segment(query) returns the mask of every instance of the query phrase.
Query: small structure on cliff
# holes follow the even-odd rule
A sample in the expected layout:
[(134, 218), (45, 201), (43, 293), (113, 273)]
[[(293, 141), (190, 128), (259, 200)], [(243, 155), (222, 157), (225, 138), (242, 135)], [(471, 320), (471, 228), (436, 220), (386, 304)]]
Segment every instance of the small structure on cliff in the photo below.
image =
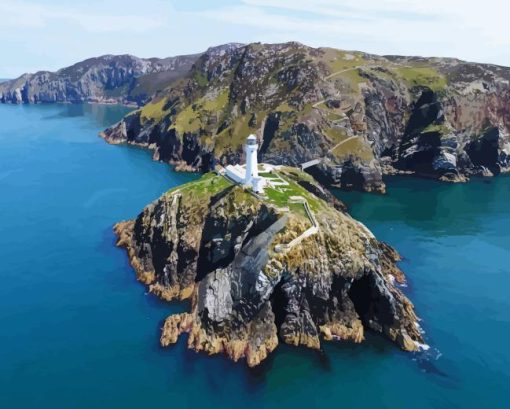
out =
[(258, 158), (257, 160), (258, 145), (256, 136), (252, 134), (247, 139), (244, 148), (246, 159), (246, 164), (243, 166), (238, 164), (236, 165), (228, 165), (225, 170), (225, 175), (235, 182), (252, 188), (254, 192), (262, 194), (267, 183), (266, 178), (259, 176), (258, 171)]

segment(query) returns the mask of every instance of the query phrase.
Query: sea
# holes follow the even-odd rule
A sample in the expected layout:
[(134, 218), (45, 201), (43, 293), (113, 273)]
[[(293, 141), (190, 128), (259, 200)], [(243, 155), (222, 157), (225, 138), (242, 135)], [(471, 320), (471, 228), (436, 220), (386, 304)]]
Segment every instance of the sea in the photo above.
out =
[(252, 369), (219, 356), (210, 357), (187, 350), (184, 337), (173, 347), (163, 349), (159, 345), (160, 328), (167, 315), (188, 309), (187, 303), (166, 303), (151, 295), (136, 280), (123, 249), (116, 248), (112, 225), (118, 221), (133, 218), (148, 204), (168, 189), (199, 177), (195, 174), (174, 172), (170, 166), (152, 161), (150, 152), (133, 147), (107, 145), (97, 132), (119, 120), (129, 109), (116, 105), (0, 105), (0, 408), (147, 408), (154, 407), (289, 408), (507, 408), (510, 383), (510, 239), (510, 178), (477, 179), (467, 184), (447, 184), (413, 178), (389, 178), (387, 195), (334, 191), (349, 207), (351, 214), (369, 227), (377, 237), (395, 247), (404, 258), (400, 264), (409, 281), (402, 289), (414, 303), (430, 349), (421, 353), (404, 353), (387, 340), (368, 332), (365, 344), (325, 343), (321, 352), (281, 345), (262, 366)]

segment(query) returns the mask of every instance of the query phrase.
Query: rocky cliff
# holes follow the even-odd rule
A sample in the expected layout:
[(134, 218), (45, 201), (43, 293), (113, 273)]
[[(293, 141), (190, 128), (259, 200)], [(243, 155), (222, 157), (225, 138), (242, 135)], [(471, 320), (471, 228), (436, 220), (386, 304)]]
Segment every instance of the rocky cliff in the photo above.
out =
[(89, 59), (55, 72), (42, 71), (34, 74), (25, 74), (18, 78), (0, 84), (0, 102), (7, 103), (69, 103), (92, 102), (117, 103), (131, 103), (141, 105), (149, 100), (155, 92), (174, 80), (185, 76), (199, 55), (182, 56), (163, 59), (143, 59), (128, 55), (107, 55), (101, 57)]
[(326, 48), (312, 48), (296, 43), (280, 44), (253, 44), (231, 48), (220, 53), (207, 52), (200, 56), (185, 79), (176, 80), (141, 109), (129, 115), (120, 123), (104, 132), (105, 140), (114, 143), (132, 143), (152, 148), (156, 159), (178, 164), (184, 169), (210, 170), (216, 162), (225, 163), (239, 160), (242, 154), (242, 141), (249, 132), (257, 133), (260, 144), (260, 159), (270, 163), (297, 166), (316, 160), (308, 171), (326, 184), (384, 192), (383, 174), (408, 173), (451, 181), (463, 181), (474, 175), (496, 175), (510, 169), (510, 116), (508, 108), (510, 97), (510, 68), (470, 63), (452, 59), (379, 56)]
[[(107, 55), (83, 61), (55, 72), (41, 71), (34, 74), (25, 74), (16, 79), (0, 83), (0, 103), (70, 103), (93, 102), (134, 104), (143, 105), (159, 90), (163, 89), (174, 81), (187, 75), (200, 54), (196, 54), (160, 59), (156, 58), (144, 59), (128, 55)], [(236, 45), (219, 46), (220, 50), (227, 47)], [(216, 52), (213, 48), (208, 52)]]
[[(149, 287), (150, 291), (166, 300), (191, 299), (190, 311), (168, 317), (162, 330), (161, 341), (162, 346), (174, 344), (183, 333), (187, 333), (187, 344), (189, 348), (210, 354), (223, 353), (235, 361), (244, 358), (249, 366), (257, 365), (282, 342), (292, 345), (319, 349), (323, 341), (340, 341), (363, 342), (366, 330), (382, 334), (405, 350), (416, 351), (423, 341), (412, 305), (394, 283), (404, 281), (404, 275), (395, 264), (399, 256), (390, 247), (380, 242), (362, 225), (341, 210), (341, 204), (326, 193), (309, 175), (292, 168), (281, 168), (277, 175), (289, 185), (266, 190), (266, 196), (258, 197), (218, 175), (210, 173), (198, 180), (170, 191), (144, 209), (135, 220), (120, 223), (115, 226), (119, 246), (125, 247), (139, 280)], [(318, 229), (311, 235), (304, 234), (314, 223)]]

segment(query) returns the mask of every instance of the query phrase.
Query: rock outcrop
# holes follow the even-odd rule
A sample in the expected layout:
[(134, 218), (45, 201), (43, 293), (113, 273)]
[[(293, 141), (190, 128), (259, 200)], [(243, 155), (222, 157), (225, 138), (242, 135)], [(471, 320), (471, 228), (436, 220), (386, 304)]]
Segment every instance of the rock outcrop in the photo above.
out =
[(384, 193), (383, 175), (387, 174), (408, 173), (450, 181), (463, 181), (474, 175), (494, 175), (509, 169), (510, 85), (510, 69), (491, 65), (475, 64), (452, 59), (381, 56), (323, 48), (311, 48), (298, 43), (281, 44), (253, 44), (231, 48), (220, 52), (206, 52), (194, 63), (187, 78), (173, 82), (146, 105), (103, 133), (106, 141), (138, 144), (153, 149), (155, 158), (180, 165), (185, 169), (211, 170), (217, 162), (224, 164), (239, 160), (242, 154), (242, 140), (249, 133), (257, 133), (260, 141), (260, 159), (273, 164), (296, 166), (318, 159), (318, 163), (306, 170), (328, 185)]
[[(119, 246), (125, 247), (139, 280), (149, 287), (150, 291), (166, 300), (191, 299), (190, 311), (168, 317), (162, 330), (161, 345), (167, 346), (175, 343), (182, 334), (187, 334), (188, 348), (212, 354), (223, 353), (235, 361), (244, 358), (249, 366), (257, 365), (282, 342), (292, 345), (318, 349), (324, 340), (363, 342), (367, 329), (381, 334), (406, 350), (415, 352), (423, 341), (412, 305), (394, 283), (404, 281), (404, 275), (395, 264), (399, 255), (388, 246), (376, 240), (367, 228), (314, 194), (322, 190), (310, 176), (291, 168), (279, 169), (280, 175), (289, 182), (287, 190), (267, 191), (267, 198), (259, 198), (239, 186), (233, 185), (222, 176), (209, 173), (196, 181), (170, 191), (144, 209), (135, 220), (120, 223), (115, 226)], [(300, 203), (288, 204), (291, 209), (282, 209), (285, 194), (299, 195), (307, 202), (316, 219), (320, 231), (289, 248), (289, 244), (311, 225)]]

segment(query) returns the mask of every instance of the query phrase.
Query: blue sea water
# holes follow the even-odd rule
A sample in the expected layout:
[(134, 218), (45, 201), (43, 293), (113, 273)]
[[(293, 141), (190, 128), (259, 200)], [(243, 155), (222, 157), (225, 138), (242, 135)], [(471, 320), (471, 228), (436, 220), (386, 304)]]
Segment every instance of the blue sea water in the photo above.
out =
[(220, 357), (209, 357), (186, 350), (184, 338), (173, 348), (161, 349), (158, 343), (160, 328), (166, 315), (186, 309), (186, 304), (167, 304), (146, 293), (144, 287), (137, 283), (124, 251), (115, 247), (111, 226), (117, 221), (133, 217), (146, 205), (166, 190), (197, 176), (172, 172), (169, 166), (152, 161), (149, 152), (130, 147), (108, 145), (97, 136), (98, 131), (119, 119), (126, 111), (123, 107), (92, 105), (54, 105), (22, 106), (0, 105), (0, 408), (106, 408), (175, 407), (270, 408), (296, 407), (469, 408), (506, 408), (510, 378), (510, 354), (507, 341), (510, 335), (510, 209), (510, 177), (459, 185), (446, 185), (430, 181), (402, 178), (391, 179), (387, 196), (336, 192), (350, 206), (352, 214), (364, 222), (381, 238), (397, 248), (405, 258), (401, 264), (410, 282), (404, 290), (414, 302), (431, 348), (427, 354), (405, 354), (388, 342), (370, 334), (364, 345), (325, 343), (323, 354), (284, 346), (255, 371)]

